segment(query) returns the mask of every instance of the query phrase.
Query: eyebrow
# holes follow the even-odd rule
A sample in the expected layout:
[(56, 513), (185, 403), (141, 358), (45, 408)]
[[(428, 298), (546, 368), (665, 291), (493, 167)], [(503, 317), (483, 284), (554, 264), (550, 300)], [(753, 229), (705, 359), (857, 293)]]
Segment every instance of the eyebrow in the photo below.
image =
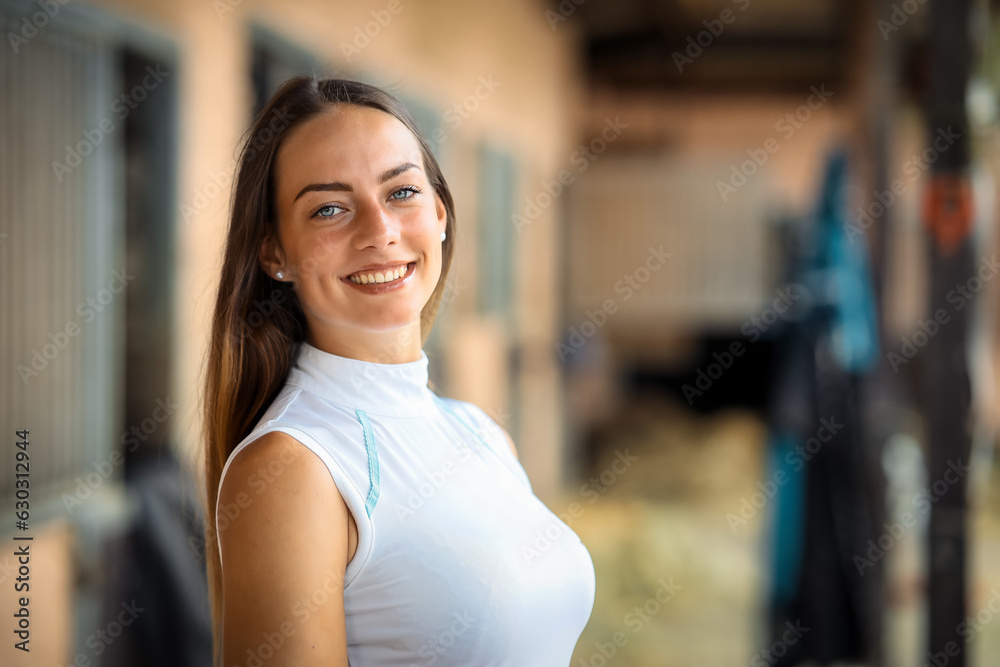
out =
[[(293, 201), (293, 203), (306, 193), (314, 191), (340, 191), (353, 192), (353, 187), (349, 184), (341, 182), (331, 182), (329, 183), (313, 183), (306, 186), (298, 193)], [(419, 169), (418, 165), (410, 162), (405, 162), (382, 173), (378, 178), (378, 183), (382, 184), (391, 179), (411, 169), (415, 168)]]

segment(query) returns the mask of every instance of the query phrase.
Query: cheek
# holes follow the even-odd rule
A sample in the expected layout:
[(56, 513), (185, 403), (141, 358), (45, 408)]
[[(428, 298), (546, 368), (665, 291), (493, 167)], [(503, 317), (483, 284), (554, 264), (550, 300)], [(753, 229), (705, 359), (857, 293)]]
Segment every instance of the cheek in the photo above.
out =
[(329, 234), (320, 233), (301, 240), (296, 247), (296, 263), (303, 275), (313, 275), (338, 266), (338, 261), (341, 254), (340, 244)]
[(437, 219), (436, 212), (433, 205), (429, 205), (416, 208), (403, 214), (402, 219), (414, 233), (423, 236), (430, 234), (437, 225)]

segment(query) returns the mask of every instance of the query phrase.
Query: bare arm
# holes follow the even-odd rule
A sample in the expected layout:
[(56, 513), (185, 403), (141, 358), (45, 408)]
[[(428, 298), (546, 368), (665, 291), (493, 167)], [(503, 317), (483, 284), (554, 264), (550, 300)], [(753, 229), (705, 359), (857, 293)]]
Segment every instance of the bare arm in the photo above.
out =
[(515, 458), (519, 460), (518, 454), (513, 441), (511, 437), (507, 431), (501, 427), (501, 429)]
[(325, 464), (311, 451), (286, 433), (272, 432), (260, 437), (235, 456), (226, 474), (220, 494), (219, 535), (223, 561), (223, 664), (246, 664), (249, 651), (271, 667), (348, 667), (343, 586), (348, 554), (348, 510)]

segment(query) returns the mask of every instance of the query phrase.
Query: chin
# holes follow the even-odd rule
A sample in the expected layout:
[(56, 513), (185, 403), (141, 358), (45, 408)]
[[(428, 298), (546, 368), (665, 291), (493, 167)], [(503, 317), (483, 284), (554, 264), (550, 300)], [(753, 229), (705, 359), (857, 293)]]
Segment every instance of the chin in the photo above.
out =
[(415, 320), (420, 321), (421, 311), (406, 310), (405, 312), (400, 312), (393, 309), (393, 312), (382, 311), (371, 318), (366, 318), (364, 322), (358, 322), (359, 328), (367, 329), (373, 333), (386, 333), (401, 329), (412, 323)]

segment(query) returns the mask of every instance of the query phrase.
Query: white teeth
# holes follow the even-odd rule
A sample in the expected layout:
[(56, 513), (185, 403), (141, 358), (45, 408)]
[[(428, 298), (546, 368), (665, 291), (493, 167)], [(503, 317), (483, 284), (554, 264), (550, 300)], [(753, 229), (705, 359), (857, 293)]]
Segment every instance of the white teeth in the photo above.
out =
[(383, 283), (393, 281), (405, 276), (408, 269), (408, 264), (401, 267), (390, 272), (376, 272), (372, 274), (365, 274), (353, 275), (349, 277), (353, 283), (360, 284)]

